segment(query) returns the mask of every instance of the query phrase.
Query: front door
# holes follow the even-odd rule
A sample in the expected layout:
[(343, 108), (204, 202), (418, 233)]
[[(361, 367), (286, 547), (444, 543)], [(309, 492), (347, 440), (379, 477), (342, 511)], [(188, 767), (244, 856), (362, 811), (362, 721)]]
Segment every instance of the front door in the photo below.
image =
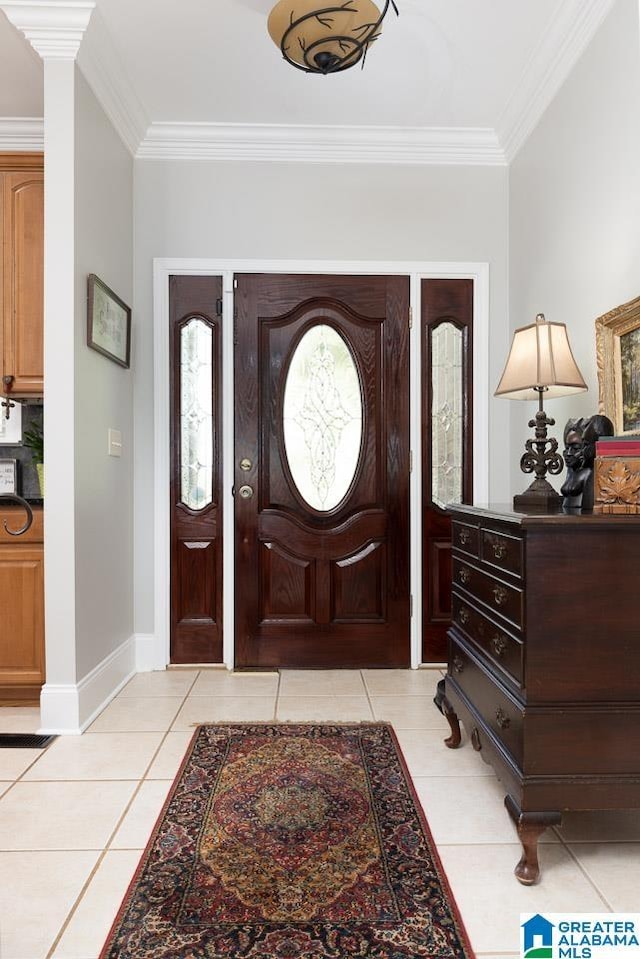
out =
[(239, 667), (408, 666), (410, 662), (409, 560), (409, 438), (408, 351), (409, 279), (405, 277), (370, 277), (243, 275), (236, 279), (235, 388), (236, 662)]

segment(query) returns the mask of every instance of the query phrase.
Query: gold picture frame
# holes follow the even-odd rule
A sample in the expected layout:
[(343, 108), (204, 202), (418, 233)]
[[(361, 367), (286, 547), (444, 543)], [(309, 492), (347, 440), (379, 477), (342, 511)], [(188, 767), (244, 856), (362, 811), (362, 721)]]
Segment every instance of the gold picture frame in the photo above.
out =
[(616, 435), (632, 435), (640, 433), (640, 296), (614, 309), (596, 320), (596, 342), (599, 391), (599, 411), (613, 421)]

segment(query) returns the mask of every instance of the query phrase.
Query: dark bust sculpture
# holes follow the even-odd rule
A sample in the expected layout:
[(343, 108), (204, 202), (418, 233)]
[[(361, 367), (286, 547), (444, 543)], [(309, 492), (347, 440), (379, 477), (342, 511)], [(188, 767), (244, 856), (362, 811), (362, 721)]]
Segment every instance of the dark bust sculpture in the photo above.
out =
[(567, 476), (561, 489), (564, 509), (575, 509), (592, 510), (594, 503), (594, 482), (593, 478), (596, 443), (601, 436), (614, 436), (614, 425), (608, 417), (601, 415), (595, 415), (589, 418), (569, 419), (564, 430), (564, 440), (565, 448), (563, 454), (567, 469)]

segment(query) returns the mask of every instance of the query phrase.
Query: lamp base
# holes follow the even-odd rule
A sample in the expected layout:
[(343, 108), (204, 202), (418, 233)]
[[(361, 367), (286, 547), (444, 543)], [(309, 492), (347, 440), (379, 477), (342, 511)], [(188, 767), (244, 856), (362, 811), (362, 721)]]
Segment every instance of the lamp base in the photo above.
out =
[(518, 512), (557, 512), (561, 507), (563, 499), (545, 478), (536, 478), (531, 484), (527, 490), (520, 494), (514, 496), (513, 503), (514, 510)]

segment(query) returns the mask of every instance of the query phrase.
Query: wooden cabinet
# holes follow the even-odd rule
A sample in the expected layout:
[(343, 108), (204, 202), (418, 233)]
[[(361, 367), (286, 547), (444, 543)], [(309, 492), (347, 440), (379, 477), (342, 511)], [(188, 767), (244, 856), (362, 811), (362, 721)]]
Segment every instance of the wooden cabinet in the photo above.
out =
[(45, 675), (44, 634), (43, 515), (41, 509), (34, 509), (34, 520), (31, 529), (23, 536), (15, 538), (5, 531), (5, 521), (10, 530), (20, 528), (24, 521), (24, 511), (16, 507), (0, 508), (0, 705), (15, 703), (37, 703)]
[(524, 850), (515, 875), (524, 884), (534, 883), (539, 875), (536, 843), (547, 826), (560, 823), (563, 811), (640, 808), (640, 636), (638, 632), (637, 591), (640, 580), (640, 516), (526, 515), (462, 506), (453, 508), (453, 621), (449, 636), (449, 661), (443, 706), (452, 730), (447, 745), (454, 749), (461, 744), (459, 719), (468, 731), (472, 746), (491, 764), (505, 787), (505, 804), (518, 829)]
[(0, 266), (0, 334), (2, 342), (0, 353), (1, 388), (3, 393), (19, 396), (42, 395), (44, 374), (43, 359), (44, 243), (44, 180), (42, 156), (29, 154), (0, 154), (0, 241), (1, 245)]

